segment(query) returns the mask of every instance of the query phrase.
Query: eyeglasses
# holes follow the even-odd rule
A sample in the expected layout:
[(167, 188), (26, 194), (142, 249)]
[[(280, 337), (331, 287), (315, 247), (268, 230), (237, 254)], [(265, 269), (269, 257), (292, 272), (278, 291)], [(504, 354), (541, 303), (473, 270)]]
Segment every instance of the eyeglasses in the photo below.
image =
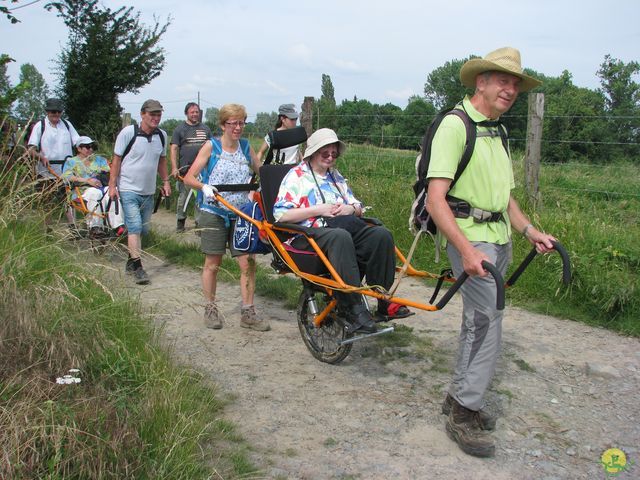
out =
[(337, 151), (334, 151), (330, 152), (321, 152), (320, 155), (323, 159), (334, 158), (338, 158), (339, 154)]
[(235, 129), (237, 127), (244, 128), (244, 127), (246, 124), (246, 122), (242, 121), (236, 121), (230, 122), (232, 121), (226, 121), (225, 124), (226, 125), (231, 127)]
[(94, 148), (94, 146), (92, 145), (81, 145), (77, 148), (84, 148), (93, 150)]
[(60, 110), (48, 110), (47, 113), (60, 114), (63, 112)]

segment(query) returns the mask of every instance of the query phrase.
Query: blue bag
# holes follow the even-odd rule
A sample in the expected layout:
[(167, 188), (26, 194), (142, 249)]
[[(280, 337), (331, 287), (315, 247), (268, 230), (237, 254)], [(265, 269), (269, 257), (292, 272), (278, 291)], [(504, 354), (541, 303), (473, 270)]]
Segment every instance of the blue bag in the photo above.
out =
[[(271, 252), (270, 247), (260, 239), (258, 228), (249, 221), (238, 215), (235, 225), (233, 234), (232, 243), (234, 249), (249, 254), (249, 253), (266, 254)], [(241, 212), (254, 219), (259, 220), (263, 220), (263, 214), (257, 202), (249, 202), (240, 209)]]

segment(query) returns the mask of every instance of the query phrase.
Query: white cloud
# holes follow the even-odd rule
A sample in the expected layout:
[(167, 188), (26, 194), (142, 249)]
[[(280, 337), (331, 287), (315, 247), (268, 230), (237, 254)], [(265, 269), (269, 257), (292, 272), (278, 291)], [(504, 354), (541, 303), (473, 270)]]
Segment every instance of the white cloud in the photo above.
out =
[(300, 61), (308, 65), (312, 65), (312, 50), (305, 44), (297, 44), (290, 47), (288, 51), (291, 58), (295, 60)]
[(276, 92), (282, 94), (288, 94), (289, 90), (283, 86), (279, 84), (270, 80), (265, 80), (265, 83), (272, 89)]
[(354, 73), (364, 73), (369, 69), (353, 61), (349, 60), (336, 59), (331, 61), (331, 64), (337, 68), (343, 71)]
[(385, 95), (393, 99), (399, 99), (405, 101), (410, 97), (416, 94), (413, 88), (407, 87), (399, 90), (385, 90)]

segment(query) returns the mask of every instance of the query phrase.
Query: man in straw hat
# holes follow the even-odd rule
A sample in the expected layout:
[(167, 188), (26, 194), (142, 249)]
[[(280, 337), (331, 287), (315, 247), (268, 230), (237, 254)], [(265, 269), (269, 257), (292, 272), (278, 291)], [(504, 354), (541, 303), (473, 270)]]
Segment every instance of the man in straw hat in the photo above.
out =
[[(476, 90), (471, 97), (466, 97), (455, 107), (464, 110), (477, 127), (477, 138), (471, 159), (455, 185), (449, 190), (465, 146), (466, 128), (461, 118), (456, 115), (445, 116), (434, 137), (428, 174), (427, 208), (442, 235), (455, 276), (467, 271), (470, 276), (461, 289), (463, 301), (463, 314), (455, 372), (442, 408), (443, 413), (448, 414), (446, 429), (450, 437), (468, 454), (483, 457), (494, 456), (495, 442), (489, 432), (495, 428), (496, 419), (484, 409), (484, 395), (494, 374), (501, 343), (502, 313), (496, 309), (496, 287), (493, 279), (482, 267), (483, 260), (492, 263), (504, 275), (511, 258), (511, 229), (523, 234), (540, 254), (552, 250), (552, 236), (540, 231), (530, 223), (510, 193), (515, 186), (509, 153), (503, 145), (498, 129), (498, 120), (514, 103), (519, 92), (526, 92), (542, 83), (523, 73), (519, 50), (505, 46), (483, 57), (469, 60), (461, 67), (460, 78), (465, 86)], [(467, 207), (466, 219), (457, 209), (461, 202)], [(473, 217), (469, 213), (470, 208), (475, 208)]]

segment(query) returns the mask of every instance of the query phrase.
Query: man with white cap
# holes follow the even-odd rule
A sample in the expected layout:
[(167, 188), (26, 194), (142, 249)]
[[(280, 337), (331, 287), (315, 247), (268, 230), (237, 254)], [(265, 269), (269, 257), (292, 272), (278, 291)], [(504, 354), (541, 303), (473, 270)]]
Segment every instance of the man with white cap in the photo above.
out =
[[(465, 271), (471, 276), (462, 286), (463, 312), (457, 360), (453, 379), (442, 407), (442, 412), (449, 415), (446, 425), (447, 432), (463, 451), (474, 456), (489, 457), (495, 454), (494, 440), (488, 432), (495, 428), (496, 418), (483, 409), (485, 393), (493, 377), (501, 346), (502, 312), (495, 309), (496, 285), (481, 265), (484, 260), (492, 264), (504, 275), (511, 259), (511, 229), (521, 232), (540, 253), (552, 251), (554, 237), (538, 230), (523, 213), (511, 194), (514, 181), (509, 151), (503, 145), (499, 130), (498, 119), (511, 108), (520, 92), (526, 92), (542, 83), (522, 71), (519, 50), (506, 46), (490, 53), (486, 57), (469, 60), (461, 67), (460, 82), (476, 91), (455, 107), (464, 111), (477, 128), (477, 139), (470, 161), (452, 188), (452, 182), (465, 147), (466, 127), (458, 115), (447, 115), (438, 128), (433, 139), (428, 174), (427, 209), (446, 241), (446, 248), (455, 276)], [(460, 215), (452, 201), (486, 212), (481, 219)]]
[(162, 195), (167, 196), (171, 194), (166, 156), (167, 133), (158, 127), (162, 116), (163, 108), (159, 101), (151, 99), (144, 102), (141, 108), (141, 120), (139, 128), (133, 125), (128, 126), (121, 130), (116, 139), (109, 183), (109, 196), (114, 200), (119, 197), (123, 208), (125, 223), (128, 234), (127, 238), (129, 257), (124, 271), (133, 275), (137, 284), (149, 284), (150, 280), (141, 263), (141, 235), (148, 233), (154, 205), (154, 196), (156, 189), (156, 173), (160, 176), (162, 183)]

